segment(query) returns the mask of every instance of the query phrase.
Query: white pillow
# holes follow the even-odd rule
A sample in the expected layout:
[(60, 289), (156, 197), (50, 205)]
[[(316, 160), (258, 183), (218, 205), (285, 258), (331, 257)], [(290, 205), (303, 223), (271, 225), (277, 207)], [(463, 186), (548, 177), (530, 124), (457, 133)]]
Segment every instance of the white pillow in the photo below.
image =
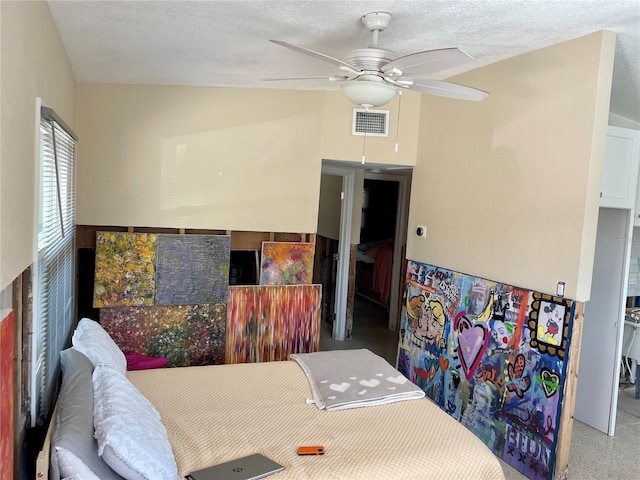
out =
[(72, 339), (73, 348), (79, 351), (89, 358), (95, 367), (101, 364), (105, 364), (112, 365), (115, 369), (124, 374), (127, 366), (126, 358), (120, 349), (110, 336), (99, 323), (87, 318), (83, 318), (79, 322), (74, 332)]
[(93, 375), (94, 399), (94, 419), (95, 435), (98, 445), (98, 453), (113, 470), (128, 480), (178, 480), (177, 468), (165, 428), (156, 409), (129, 381), (126, 377), (110, 366), (102, 364), (95, 367)]

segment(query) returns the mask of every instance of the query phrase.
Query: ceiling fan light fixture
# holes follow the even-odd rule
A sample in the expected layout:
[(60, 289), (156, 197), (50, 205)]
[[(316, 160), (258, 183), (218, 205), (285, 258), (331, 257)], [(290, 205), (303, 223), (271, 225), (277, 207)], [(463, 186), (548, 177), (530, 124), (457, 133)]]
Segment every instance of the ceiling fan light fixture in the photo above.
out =
[(395, 87), (379, 82), (364, 80), (358, 80), (344, 83), (341, 88), (343, 93), (351, 102), (364, 108), (371, 108), (383, 106), (393, 100), (398, 93)]

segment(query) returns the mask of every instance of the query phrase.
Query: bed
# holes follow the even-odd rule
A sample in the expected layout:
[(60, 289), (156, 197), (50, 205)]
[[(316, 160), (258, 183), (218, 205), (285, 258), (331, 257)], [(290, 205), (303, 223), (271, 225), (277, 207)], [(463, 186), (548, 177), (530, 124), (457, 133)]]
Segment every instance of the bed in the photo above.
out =
[[(499, 461), (479, 439), (426, 398), (408, 399), (379, 405), (330, 411), (312, 404), (317, 395), (300, 363), (293, 360), (274, 362), (169, 368), (121, 372), (104, 363), (104, 355), (98, 356), (74, 340), (74, 347), (63, 353), (63, 384), (48, 439), (39, 459), (39, 479), (46, 478), (47, 463), (51, 465), (49, 478), (58, 479), (64, 467), (69, 478), (69, 458), (62, 460), (61, 452), (69, 455), (69, 449), (85, 445), (85, 451), (70, 456), (85, 466), (106, 460), (106, 448), (99, 457), (95, 452), (96, 444), (87, 441), (65, 444), (60, 439), (62, 427), (53, 426), (55, 420), (77, 431), (79, 422), (88, 423), (85, 404), (84, 413), (72, 412), (68, 407), (80, 408), (78, 399), (92, 388), (94, 417), (104, 408), (103, 395), (119, 396), (133, 416), (120, 422), (120, 430), (133, 428), (126, 434), (134, 440), (132, 449), (138, 449), (136, 456), (149, 456), (152, 462), (160, 463), (167, 452), (151, 440), (152, 448), (144, 448), (145, 437), (153, 437), (153, 428), (146, 426), (141, 418), (148, 412), (137, 413), (135, 390), (140, 394), (143, 408), (156, 411), (165, 430), (178, 479), (192, 471), (254, 453), (260, 453), (283, 465), (285, 470), (273, 476), (274, 480), (303, 479), (505, 479)], [(323, 445), (326, 453), (321, 456), (297, 456), (297, 447), (304, 445)], [(146, 471), (133, 472), (127, 478), (176, 479), (170, 474)], [(84, 379), (93, 378), (92, 387), (72, 388), (80, 370)], [(100, 425), (84, 426), (85, 434), (101, 437)], [(109, 383), (98, 385), (95, 380), (104, 373), (117, 380), (117, 384)], [(124, 478), (110, 472), (94, 478)], [(143, 423), (137, 433), (133, 424), (139, 421)], [(74, 470), (75, 478), (84, 478), (79, 470)], [(108, 464), (90, 468), (109, 468), (113, 459)], [(81, 462), (80, 455), (91, 456)]]

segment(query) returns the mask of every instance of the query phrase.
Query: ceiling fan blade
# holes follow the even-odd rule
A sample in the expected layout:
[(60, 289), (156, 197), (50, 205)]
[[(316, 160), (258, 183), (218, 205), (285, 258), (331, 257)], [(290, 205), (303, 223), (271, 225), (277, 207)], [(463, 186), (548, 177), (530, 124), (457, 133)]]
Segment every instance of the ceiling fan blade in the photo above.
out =
[(309, 80), (322, 79), (332, 81), (345, 81), (351, 79), (347, 76), (325, 75), (321, 75), (319, 76), (302, 76), (296, 77), (274, 78), (265, 78), (260, 81), (277, 81), (298, 80)]
[(455, 47), (419, 52), (400, 57), (388, 63), (382, 67), (382, 71), (389, 76), (410, 75), (418, 75), (429, 74), (461, 65), (474, 59), (469, 54)]
[(475, 88), (437, 80), (421, 80), (420, 83), (414, 83), (409, 88), (413, 90), (432, 95), (463, 100), (476, 101), (480, 101), (490, 95), (489, 93)]
[(343, 61), (322, 53), (303, 47), (298, 46), (282, 41), (274, 40), (270, 40), (271, 42), (276, 44), (293, 50), (301, 53), (315, 57), (333, 64), (341, 68), (342, 69), (357, 75), (361, 73), (360, 71), (354, 68), (354, 67)]

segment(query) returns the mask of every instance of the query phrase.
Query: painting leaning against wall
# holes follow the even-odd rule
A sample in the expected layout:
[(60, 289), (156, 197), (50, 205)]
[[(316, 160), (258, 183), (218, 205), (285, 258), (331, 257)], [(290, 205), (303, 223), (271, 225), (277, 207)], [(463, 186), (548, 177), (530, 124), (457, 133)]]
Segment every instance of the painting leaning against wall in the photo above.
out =
[(157, 234), (108, 232), (96, 232), (96, 260), (93, 308), (108, 307), (154, 305), (156, 249), (157, 241)]
[(13, 367), (14, 345), (14, 316), (12, 310), (0, 309), (0, 479), (13, 479), (14, 430), (14, 402), (13, 398), (14, 388), (14, 371)]
[(169, 367), (217, 364), (224, 363), (227, 310), (226, 304), (216, 304), (138, 307), (119, 307), (101, 308), (100, 313), (100, 322), (105, 329), (125, 354), (135, 353), (147, 356), (167, 358)]
[(229, 279), (231, 237), (227, 235), (158, 235), (157, 245), (156, 284), (154, 305), (181, 305), (213, 303), (221, 303), (226, 304), (227, 300)]
[(311, 284), (313, 275), (313, 264), (315, 248), (315, 244), (306, 242), (263, 242), (262, 247), (262, 254), (260, 280), (260, 285), (294, 285)]
[(226, 363), (236, 363), (259, 362), (287, 360), (292, 353), (309, 353), (318, 351), (320, 336), (321, 285), (285, 285), (281, 286), (233, 286), (229, 288), (228, 318), (226, 344)]
[(427, 396), (481, 439), (496, 455), (531, 479), (551, 479), (553, 474), (570, 338), (574, 312), (574, 301), (487, 280), (409, 260), (405, 284), (404, 301), (401, 316), (401, 341), (398, 358), (398, 369), (426, 392)]

